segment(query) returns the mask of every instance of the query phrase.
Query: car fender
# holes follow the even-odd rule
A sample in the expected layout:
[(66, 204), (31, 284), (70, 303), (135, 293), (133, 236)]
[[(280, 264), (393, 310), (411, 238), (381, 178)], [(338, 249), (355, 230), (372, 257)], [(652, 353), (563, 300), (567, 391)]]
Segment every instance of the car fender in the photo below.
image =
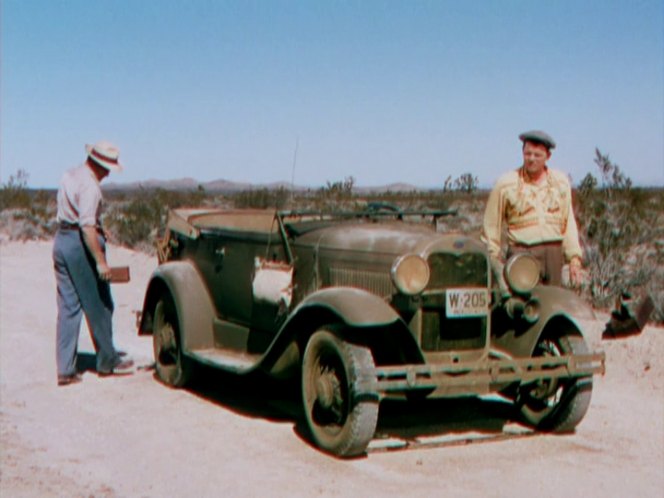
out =
[(182, 261), (165, 263), (157, 267), (152, 275), (145, 296), (141, 321), (139, 328), (139, 334), (148, 334), (152, 332), (152, 321), (154, 309), (161, 295), (168, 291), (173, 298), (178, 315), (183, 352), (211, 346), (213, 342), (213, 320), (215, 316), (215, 310), (212, 300), (200, 274), (190, 262)]
[(388, 325), (400, 320), (400, 316), (381, 298), (362, 289), (349, 287), (327, 288), (314, 292), (302, 301), (293, 312), (292, 317), (310, 307), (325, 308), (340, 318), (346, 325), (354, 327), (362, 327)]
[(539, 318), (533, 325), (521, 320), (508, 320), (503, 316), (498, 316), (494, 323), (504, 320), (510, 325), (498, 325), (494, 331), (493, 346), (516, 357), (527, 357), (531, 356), (539, 339), (548, 327), (563, 328), (569, 332), (577, 331), (582, 335), (583, 327), (582, 322), (596, 319), (593, 309), (571, 290), (553, 286), (538, 286), (533, 290), (531, 297), (539, 302)]
[(294, 309), (280, 331), (261, 362), (263, 368), (273, 371), (283, 370), (294, 365), (300, 358), (307, 339), (319, 327), (331, 324), (343, 324), (345, 332), (348, 341), (370, 342), (382, 334), (390, 340), (376, 342), (384, 342), (386, 347), (399, 349), (398, 354), (409, 362), (420, 363), (424, 362), (422, 354), (410, 330), (399, 314), (386, 302), (379, 297), (362, 289), (347, 287), (324, 288), (311, 294)]

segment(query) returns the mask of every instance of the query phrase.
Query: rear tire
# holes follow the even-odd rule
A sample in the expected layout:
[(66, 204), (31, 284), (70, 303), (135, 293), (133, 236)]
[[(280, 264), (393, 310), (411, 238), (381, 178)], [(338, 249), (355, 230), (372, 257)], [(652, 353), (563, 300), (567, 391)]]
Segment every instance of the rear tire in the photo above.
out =
[[(559, 379), (546, 379), (519, 387), (517, 391), (516, 403), (526, 423), (541, 431), (560, 433), (572, 432), (585, 416), (590, 403), (592, 391), (592, 376), (575, 378)], [(558, 356), (572, 354), (588, 354), (589, 350), (582, 336), (575, 335), (563, 335), (557, 338), (542, 338), (533, 352), (533, 357), (542, 356)]]
[(341, 339), (327, 329), (321, 329), (312, 335), (305, 349), (302, 367), (302, 388), (303, 402), (306, 420), (314, 442), (318, 447), (327, 452), (340, 457), (353, 457), (364, 453), (375, 432), (377, 423), (379, 400), (376, 393), (356, 393), (354, 387), (363, 370), (374, 368), (374, 360), (368, 348), (351, 344)]
[(191, 370), (188, 360), (182, 354), (178, 315), (171, 295), (165, 295), (160, 299), (155, 308), (154, 317), (153, 340), (153, 347), (155, 362), (155, 368), (158, 378), (164, 383), (172, 387), (183, 387), (190, 378)]

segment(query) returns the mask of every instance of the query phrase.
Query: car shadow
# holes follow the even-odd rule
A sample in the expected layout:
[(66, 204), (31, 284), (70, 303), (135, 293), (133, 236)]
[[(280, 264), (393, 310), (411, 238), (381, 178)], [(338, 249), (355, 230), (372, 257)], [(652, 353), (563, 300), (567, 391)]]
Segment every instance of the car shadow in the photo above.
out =
[(495, 396), (486, 398), (474, 397), (467, 397), (451, 399), (427, 399), (416, 401), (387, 400), (381, 403), (378, 425), (374, 439), (368, 450), (371, 453), (389, 451), (399, 451), (420, 448), (432, 448), (499, 441), (533, 436), (535, 432), (520, 425), (515, 425), (518, 416), (512, 402)]
[[(367, 453), (409, 450), (413, 449), (499, 441), (509, 439), (528, 437), (536, 433), (519, 425), (516, 430), (510, 425), (517, 419), (513, 404), (499, 397), (481, 398), (476, 396), (452, 399), (430, 399), (414, 400), (388, 399), (381, 402), (377, 430)], [(260, 418), (279, 423), (293, 423), (295, 434), (307, 444), (313, 447), (308, 428), (302, 410), (299, 381), (280, 381), (258, 374), (241, 377), (203, 366), (197, 366), (197, 375), (186, 389), (195, 396), (246, 417)]]
[(198, 397), (230, 410), (241, 415), (253, 418), (261, 418), (276, 422), (291, 422), (297, 419), (301, 410), (300, 406), (299, 383), (291, 381), (279, 381), (265, 375), (255, 374), (240, 376), (202, 365), (196, 365), (196, 373), (187, 385), (186, 390)]

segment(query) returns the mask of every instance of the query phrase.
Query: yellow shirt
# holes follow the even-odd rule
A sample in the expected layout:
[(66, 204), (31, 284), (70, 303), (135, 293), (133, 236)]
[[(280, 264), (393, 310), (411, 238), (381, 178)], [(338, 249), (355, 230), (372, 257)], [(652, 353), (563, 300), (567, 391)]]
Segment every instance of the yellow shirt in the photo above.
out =
[(491, 257), (498, 262), (503, 260), (501, 241), (502, 231), (506, 228), (508, 243), (530, 245), (561, 240), (565, 259), (569, 262), (574, 257), (582, 258), (582, 251), (579, 241), (578, 230), (572, 207), (571, 188), (566, 175), (559, 171), (547, 168), (545, 180), (539, 184), (528, 182), (521, 168), (509, 172), (500, 177), (489, 196), (484, 217), (482, 240), (486, 243)]

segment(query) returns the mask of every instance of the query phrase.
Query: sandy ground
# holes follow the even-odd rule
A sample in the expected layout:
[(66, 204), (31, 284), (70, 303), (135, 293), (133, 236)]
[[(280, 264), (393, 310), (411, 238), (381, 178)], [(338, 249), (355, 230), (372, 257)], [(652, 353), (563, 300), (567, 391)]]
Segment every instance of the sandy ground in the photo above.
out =
[[(493, 398), (456, 401), (433, 401), (414, 408), (398, 402), (380, 405), (379, 437), (371, 443), (367, 457), (342, 462), (320, 453), (302, 438), (298, 399), (287, 387), (203, 372), (205, 379), (188, 390), (172, 390), (157, 382), (151, 369), (151, 338), (136, 336), (135, 312), (140, 309), (146, 282), (156, 263), (153, 258), (116, 247), (109, 250), (112, 265), (131, 265), (132, 283), (114, 285), (116, 343), (144, 367), (131, 376), (101, 379), (88, 370), (81, 384), (57, 388), (54, 354), (55, 292), (49, 241), (0, 244), (0, 420), (1, 426), (0, 495), (4, 497), (65, 497), (304, 496), (541, 496), (664, 497), (664, 330), (649, 326), (641, 336), (622, 341), (600, 342), (603, 321), (585, 323), (590, 344), (607, 352), (607, 374), (596, 378), (590, 411), (573, 436), (536, 435), (510, 420), (509, 406)], [(90, 367), (93, 349), (85, 327), (80, 336), (81, 367)]]

